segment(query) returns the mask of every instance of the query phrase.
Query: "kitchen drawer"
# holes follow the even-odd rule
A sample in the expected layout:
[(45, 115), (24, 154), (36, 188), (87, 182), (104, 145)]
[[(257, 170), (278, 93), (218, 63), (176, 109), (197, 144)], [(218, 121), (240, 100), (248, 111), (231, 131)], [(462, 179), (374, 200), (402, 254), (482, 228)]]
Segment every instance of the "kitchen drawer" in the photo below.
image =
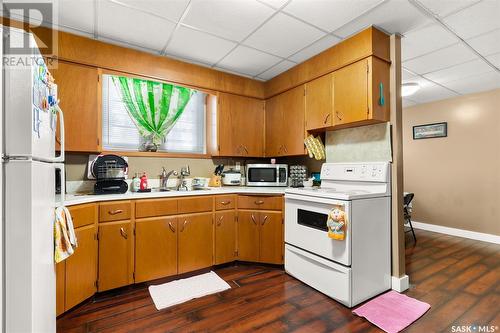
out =
[(177, 213), (177, 199), (148, 199), (144, 200), (137, 200), (135, 208), (135, 218), (153, 217), (160, 216), (173, 215)]
[(97, 221), (97, 206), (94, 202), (89, 204), (84, 204), (75, 206), (67, 207), (71, 215), (74, 227), (76, 228), (88, 225), (93, 224)]
[(274, 210), (282, 210), (283, 198), (282, 196), (252, 196), (238, 195), (238, 209), (253, 209)]
[(234, 209), (235, 207), (236, 200), (236, 196), (234, 195), (219, 195), (215, 197), (215, 209), (218, 210), (223, 210)]
[(353, 306), (352, 302), (351, 283), (351, 269), (336, 263), (302, 250), (293, 246), (285, 244), (285, 271), (292, 276), (332, 298), (349, 307)]
[(130, 219), (131, 215), (131, 201), (116, 201), (112, 202), (108, 202), (100, 203), (99, 208), (99, 222), (115, 221), (122, 220)]
[(213, 196), (195, 196), (193, 197), (186, 197), (178, 199), (178, 214), (192, 213), (212, 211), (213, 209)]

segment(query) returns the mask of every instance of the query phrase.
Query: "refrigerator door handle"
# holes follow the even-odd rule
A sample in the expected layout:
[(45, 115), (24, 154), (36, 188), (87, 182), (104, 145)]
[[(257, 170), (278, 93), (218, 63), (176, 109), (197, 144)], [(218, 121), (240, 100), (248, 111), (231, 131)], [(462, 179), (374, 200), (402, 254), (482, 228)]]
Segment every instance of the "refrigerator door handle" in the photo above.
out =
[(58, 203), (56, 200), (56, 207), (60, 207), (60, 206), (64, 207), (65, 205), (65, 190), (66, 192), (65, 185), (65, 167), (64, 163), (55, 163), (53, 164), (55, 169), (59, 169), (60, 171), (61, 185), (61, 189), (60, 200)]
[(53, 162), (64, 162), (65, 158), (65, 134), (64, 117), (63, 112), (59, 106), (57, 104), (56, 109), (59, 116), (60, 126), (59, 125), (60, 131), (60, 155), (54, 158)]

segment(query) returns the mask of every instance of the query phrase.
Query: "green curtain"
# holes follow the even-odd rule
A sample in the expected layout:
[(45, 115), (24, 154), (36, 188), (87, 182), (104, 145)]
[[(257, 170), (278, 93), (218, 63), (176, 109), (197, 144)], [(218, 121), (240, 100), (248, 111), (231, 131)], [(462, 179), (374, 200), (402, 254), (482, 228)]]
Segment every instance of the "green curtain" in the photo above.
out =
[(114, 83), (119, 90), (123, 101), (130, 116), (142, 137), (151, 140), (154, 144), (159, 145), (167, 135), (180, 117), (194, 92), (194, 90), (169, 84), (152, 81), (120, 76), (113, 76), (112, 78)]

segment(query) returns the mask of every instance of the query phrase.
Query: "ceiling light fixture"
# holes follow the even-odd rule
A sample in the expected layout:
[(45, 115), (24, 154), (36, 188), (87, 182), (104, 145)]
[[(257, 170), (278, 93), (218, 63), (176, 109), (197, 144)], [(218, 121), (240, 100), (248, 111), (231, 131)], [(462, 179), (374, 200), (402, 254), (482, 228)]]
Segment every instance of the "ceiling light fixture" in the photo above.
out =
[(411, 83), (403, 83), (402, 85), (402, 89), (401, 93), (402, 97), (404, 97), (412, 95), (417, 92), (420, 88), (420, 86), (419, 84), (414, 82), (409, 82)]

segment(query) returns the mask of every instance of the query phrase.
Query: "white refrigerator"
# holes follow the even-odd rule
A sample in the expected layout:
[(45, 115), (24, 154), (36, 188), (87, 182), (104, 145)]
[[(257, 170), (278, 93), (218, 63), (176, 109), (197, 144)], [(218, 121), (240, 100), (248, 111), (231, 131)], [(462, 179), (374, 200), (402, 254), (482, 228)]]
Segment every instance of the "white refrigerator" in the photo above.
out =
[[(54, 253), (54, 211), (56, 206), (64, 203), (64, 125), (61, 111), (47, 106), (46, 102), (57, 100), (55, 87), (47, 84), (46, 66), (37, 48), (34, 48), (28, 56), (33, 60), (16, 66), (3, 66), (3, 145), (2, 149), (3, 197), (2, 205), (4, 221), (4, 296), (4, 328), (6, 332), (48, 332), (52, 333), (56, 331), (56, 291)], [(9, 36), (4, 35), (4, 43), (21, 43), (24, 38), (29, 38), (31, 45), (36, 45), (33, 36), (22, 31), (4, 27), (8, 32)], [(57, 203), (55, 191), (55, 169), (60, 169), (61, 179), (61, 198)], [(55, 143), (57, 121), (61, 129), (60, 140), (60, 153), (56, 153)]]

